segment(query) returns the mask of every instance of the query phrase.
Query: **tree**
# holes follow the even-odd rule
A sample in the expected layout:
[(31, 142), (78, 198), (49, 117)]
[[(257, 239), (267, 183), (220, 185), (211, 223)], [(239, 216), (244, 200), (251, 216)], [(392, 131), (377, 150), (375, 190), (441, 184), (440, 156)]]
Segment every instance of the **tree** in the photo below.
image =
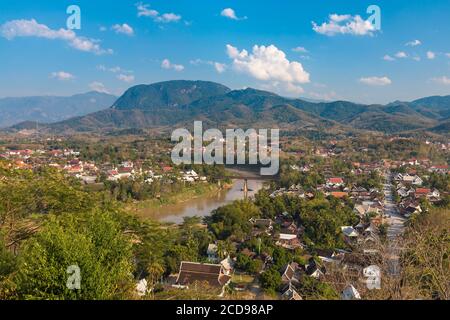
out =
[(91, 208), (95, 198), (93, 195), (83, 191), (80, 183), (75, 181), (71, 178), (65, 177), (62, 173), (52, 169), (42, 169), (37, 172), (33, 172), (26, 170), (17, 171), (5, 170), (1, 170), (0, 173), (4, 178), (0, 180), (0, 225), (8, 220), (10, 221), (29, 216), (33, 214), (60, 214), (66, 212), (73, 212), (71, 213), (83, 212)]
[[(22, 299), (114, 299), (126, 297), (132, 285), (132, 259), (131, 242), (122, 233), (120, 226), (110, 213), (95, 212), (79, 215), (72, 215), (50, 216), (43, 228), (39, 233), (25, 243), (18, 259), (18, 272), (14, 280), (17, 285), (17, 295)], [(77, 266), (81, 272), (81, 288), (77, 290), (71, 290), (66, 286), (68, 278), (68, 266)]]
[[(1, 282), (7, 277), (16, 269), (16, 261), (14, 255), (6, 249), (3, 239), (3, 237), (0, 233), (0, 288), (2, 287)], [(1, 295), (1, 288), (0, 290), (0, 297)]]
[(235, 248), (232, 242), (228, 239), (226, 240), (221, 240), (217, 241), (217, 253), (219, 258), (223, 259), (230, 255), (235, 253)]
[(164, 267), (161, 263), (154, 261), (147, 266), (147, 270), (146, 270), (148, 274), (147, 278), (150, 288), (153, 288), (157, 283), (159, 279), (164, 273)]
[(328, 284), (309, 276), (304, 276), (301, 281), (298, 289), (301, 296), (307, 299), (312, 300), (332, 300), (339, 299), (339, 295), (337, 293), (333, 288), (333, 287)]
[(272, 293), (276, 291), (281, 285), (281, 276), (279, 272), (273, 267), (271, 267), (271, 268), (265, 271), (260, 275), (259, 280), (261, 284), (262, 288), (266, 289), (267, 291)]
[(322, 249), (345, 247), (345, 245), (340, 236), (340, 227), (346, 225), (352, 225), (357, 223), (357, 218), (349, 207), (343, 207), (337, 199), (333, 199), (329, 200), (317, 198), (302, 205), (300, 209), (300, 219), (301, 223), (305, 228), (305, 237), (307, 241), (312, 241), (317, 248), (324, 248)]
[(411, 224), (406, 231), (402, 245), (405, 249), (401, 257), (402, 277), (402, 293), (406, 299), (411, 298), (438, 299), (446, 300), (450, 299), (450, 257), (449, 253), (450, 243), (450, 210), (446, 209), (433, 209), (428, 213), (424, 213), (415, 220)]
[(248, 220), (253, 217), (260, 217), (260, 211), (258, 207), (250, 201), (244, 200), (242, 201), (236, 201), (232, 204), (221, 207), (213, 211), (212, 215), (206, 219), (207, 222), (210, 229), (217, 238), (221, 240), (224, 240), (231, 236), (241, 239), (251, 230), (251, 225)]
[(435, 173), (431, 173), (431, 174), (426, 182), (429, 187), (435, 189), (442, 190), (440, 191), (449, 190), (450, 188), (450, 175), (439, 174)]
[(251, 258), (246, 255), (239, 253), (236, 257), (236, 268), (252, 274), (257, 273), (262, 269), (263, 263), (260, 259), (255, 259)]

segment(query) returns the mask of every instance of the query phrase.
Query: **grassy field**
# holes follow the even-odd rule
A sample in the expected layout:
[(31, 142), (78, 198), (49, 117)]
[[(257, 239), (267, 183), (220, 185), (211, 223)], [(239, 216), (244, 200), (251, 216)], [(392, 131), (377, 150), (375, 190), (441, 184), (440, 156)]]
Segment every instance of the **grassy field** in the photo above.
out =
[(152, 199), (136, 202), (130, 204), (131, 208), (139, 210), (139, 209), (160, 208), (169, 205), (177, 204), (200, 197), (214, 194), (219, 191), (219, 187), (214, 184), (208, 184), (197, 184), (190, 186), (185, 187), (183, 191), (175, 193), (167, 194), (162, 194), (159, 199)]
[(254, 276), (253, 276), (246, 274), (238, 274), (234, 273), (232, 277), (232, 282), (238, 284), (251, 284), (254, 280)]

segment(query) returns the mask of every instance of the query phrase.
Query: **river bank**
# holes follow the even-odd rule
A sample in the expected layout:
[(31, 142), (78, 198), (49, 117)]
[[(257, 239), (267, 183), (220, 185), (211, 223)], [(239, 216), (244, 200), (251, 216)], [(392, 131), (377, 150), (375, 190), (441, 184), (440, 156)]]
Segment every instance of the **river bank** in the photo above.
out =
[[(203, 187), (200, 191), (196, 189), (172, 196), (167, 197), (165, 201), (154, 199), (137, 203), (131, 205), (130, 210), (140, 217), (146, 219), (152, 219), (160, 222), (175, 223), (182, 223), (184, 217), (191, 217), (196, 216), (203, 217), (211, 214), (211, 212), (219, 207), (226, 205), (236, 200), (244, 199), (244, 193), (242, 190), (244, 186), (244, 180), (237, 179), (232, 181), (232, 185), (227, 185), (220, 188), (216, 185)], [(248, 186), (250, 190), (248, 196), (254, 196), (263, 186), (264, 182), (260, 180), (248, 180)]]
[(200, 197), (213, 195), (217, 193), (221, 190), (226, 190), (231, 188), (232, 184), (225, 184), (220, 187), (216, 184), (198, 184), (186, 187), (180, 192), (167, 194), (163, 194), (158, 198), (151, 199), (140, 201), (133, 202), (132, 204), (128, 205), (128, 208), (134, 211), (138, 211), (143, 209), (160, 208), (171, 205), (175, 205), (183, 203), (190, 200), (195, 199)]

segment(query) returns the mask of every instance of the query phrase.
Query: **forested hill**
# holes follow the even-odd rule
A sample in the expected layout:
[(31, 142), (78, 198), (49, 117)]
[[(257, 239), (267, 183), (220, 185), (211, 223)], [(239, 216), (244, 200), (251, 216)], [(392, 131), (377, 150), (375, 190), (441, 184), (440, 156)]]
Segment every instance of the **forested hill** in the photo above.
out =
[(178, 80), (155, 83), (148, 85), (138, 85), (130, 88), (107, 109), (48, 125), (47, 129), (60, 132), (109, 130), (135, 128), (139, 129), (164, 126), (178, 126), (200, 120), (215, 126), (279, 127), (285, 130), (320, 130), (341, 131), (356, 129), (371, 130), (389, 133), (396, 133), (404, 131), (429, 129), (439, 131), (446, 127), (450, 113), (450, 96), (435, 96), (408, 102), (397, 101), (386, 105), (365, 105), (346, 101), (320, 102), (316, 103), (299, 99), (292, 99), (280, 96), (274, 93), (249, 88), (241, 90), (233, 90), (215, 82)]

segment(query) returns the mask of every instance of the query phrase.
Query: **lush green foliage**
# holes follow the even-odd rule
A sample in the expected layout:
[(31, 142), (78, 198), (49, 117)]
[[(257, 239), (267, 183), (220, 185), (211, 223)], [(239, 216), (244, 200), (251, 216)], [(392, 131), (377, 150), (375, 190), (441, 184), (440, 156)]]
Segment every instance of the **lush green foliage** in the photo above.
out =
[(276, 268), (273, 267), (265, 271), (260, 275), (259, 279), (262, 287), (270, 293), (272, 293), (276, 291), (281, 285), (281, 276), (279, 272), (278, 272)]
[[(132, 257), (131, 242), (123, 235), (120, 225), (110, 213), (93, 212), (89, 214), (52, 216), (48, 219), (40, 232), (25, 243), (18, 257), (18, 271), (14, 278), (17, 288), (17, 294), (19, 298), (35, 299), (110, 299), (124, 297), (127, 290), (132, 283)], [(67, 268), (72, 265), (79, 266), (81, 273), (81, 286), (79, 290), (68, 289), (66, 285), (68, 280)]]
[(219, 239), (225, 239), (231, 236), (238, 239), (244, 239), (251, 229), (250, 218), (260, 216), (260, 209), (254, 204), (252, 202), (243, 200), (244, 201), (237, 201), (229, 205), (217, 208), (207, 220), (209, 227), (215, 236)]
[(0, 181), (0, 226), (7, 218), (24, 218), (34, 214), (60, 214), (66, 212), (73, 212), (71, 213), (83, 212), (90, 208), (94, 203), (94, 196), (83, 191), (81, 185), (77, 182), (55, 170), (49, 169), (42, 169), (37, 172), (19, 170), (15, 171), (3, 170), (0, 173), (3, 177)]

